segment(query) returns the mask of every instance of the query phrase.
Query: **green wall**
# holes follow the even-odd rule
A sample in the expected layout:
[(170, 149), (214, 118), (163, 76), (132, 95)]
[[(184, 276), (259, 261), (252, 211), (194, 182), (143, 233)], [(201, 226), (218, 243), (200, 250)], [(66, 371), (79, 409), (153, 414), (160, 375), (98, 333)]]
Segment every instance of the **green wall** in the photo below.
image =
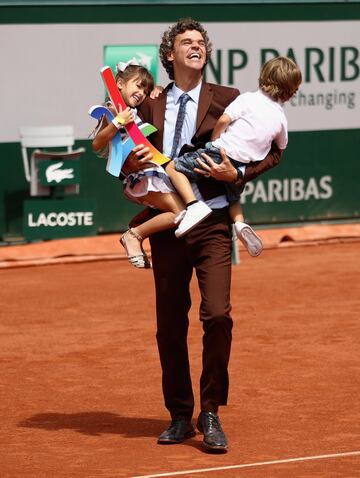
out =
[[(84, 146), (87, 150), (81, 157), (81, 173), (80, 198), (95, 199), (97, 204), (98, 233), (115, 231), (126, 228), (129, 218), (141, 208), (123, 199), (122, 194), (122, 183), (107, 173), (105, 169), (106, 160), (100, 160), (92, 153), (90, 141), (77, 141), (74, 148)], [(0, 148), (0, 166), (2, 171), (6, 171), (6, 175), (2, 174), (0, 178), (0, 234), (5, 240), (21, 238), (23, 234), (23, 201), (30, 198), (29, 185), (24, 178), (20, 146), (19, 143), (1, 143)]]
[[(243, 205), (246, 218), (253, 224), (263, 225), (312, 221), (335, 221), (354, 220), (360, 218), (360, 196), (358, 182), (360, 170), (359, 154), (360, 148), (360, 130), (325, 131), (290, 133), (288, 147), (279, 166), (264, 175), (254, 182), (252, 194), (244, 194)], [(105, 162), (97, 158), (91, 151), (90, 141), (78, 141), (75, 146), (84, 146), (86, 151), (81, 158), (81, 177), (80, 198), (95, 199), (97, 206), (97, 233), (113, 232), (126, 229), (129, 219), (142, 208), (124, 199), (122, 195), (122, 183), (105, 171)], [(0, 168), (7, 173), (0, 178), (0, 230), (3, 240), (21, 238), (23, 227), (23, 201), (29, 198), (29, 188), (22, 174), (23, 170), (19, 143), (0, 144)], [(293, 184), (293, 199), (291, 196), (291, 180)]]
[(247, 197), (245, 192), (243, 199), (245, 214), (253, 224), (285, 223), (315, 221), (354, 220), (360, 218), (360, 190), (357, 179), (360, 172), (359, 152), (360, 144), (360, 130), (333, 130), (331, 131), (297, 132), (289, 133), (289, 144), (284, 154), (280, 165), (257, 179), (251, 187), (255, 191)]

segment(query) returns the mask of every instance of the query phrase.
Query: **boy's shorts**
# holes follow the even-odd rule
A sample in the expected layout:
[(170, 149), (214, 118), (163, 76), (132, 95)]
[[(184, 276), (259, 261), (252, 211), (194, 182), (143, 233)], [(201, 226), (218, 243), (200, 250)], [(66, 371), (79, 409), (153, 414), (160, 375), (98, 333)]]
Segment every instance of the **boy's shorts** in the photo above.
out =
[[(200, 155), (203, 153), (207, 154), (216, 164), (220, 164), (223, 161), (219, 149), (213, 146), (211, 142), (205, 143), (205, 148), (202, 148), (195, 151), (188, 152), (178, 158), (174, 158), (175, 168), (177, 171), (182, 173), (192, 182), (196, 182), (204, 176), (194, 171), (194, 168), (201, 168), (197, 160), (198, 158), (206, 164), (206, 160)], [(229, 202), (231, 204), (239, 201), (242, 190), (232, 183), (226, 182), (222, 182), (226, 190), (226, 195)], [(242, 163), (229, 159), (232, 164), (237, 170)]]

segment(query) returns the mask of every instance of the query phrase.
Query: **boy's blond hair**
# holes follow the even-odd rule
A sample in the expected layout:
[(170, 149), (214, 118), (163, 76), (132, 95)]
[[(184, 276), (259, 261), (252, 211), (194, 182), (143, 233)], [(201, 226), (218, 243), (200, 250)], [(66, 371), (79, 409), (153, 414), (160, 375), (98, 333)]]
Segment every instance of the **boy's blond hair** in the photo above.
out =
[(263, 66), (260, 73), (259, 84), (260, 89), (271, 97), (273, 100), (283, 102), (287, 101), (294, 95), (302, 81), (302, 77), (300, 69), (292, 59), (285, 57), (276, 57), (266, 62)]

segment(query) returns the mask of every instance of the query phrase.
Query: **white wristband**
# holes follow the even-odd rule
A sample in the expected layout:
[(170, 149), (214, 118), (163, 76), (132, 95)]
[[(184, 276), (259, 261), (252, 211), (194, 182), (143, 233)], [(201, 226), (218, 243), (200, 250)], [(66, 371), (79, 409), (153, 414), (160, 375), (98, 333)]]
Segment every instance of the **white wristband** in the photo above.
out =
[(117, 120), (116, 116), (112, 121), (112, 122), (117, 129), (120, 130), (122, 126)]

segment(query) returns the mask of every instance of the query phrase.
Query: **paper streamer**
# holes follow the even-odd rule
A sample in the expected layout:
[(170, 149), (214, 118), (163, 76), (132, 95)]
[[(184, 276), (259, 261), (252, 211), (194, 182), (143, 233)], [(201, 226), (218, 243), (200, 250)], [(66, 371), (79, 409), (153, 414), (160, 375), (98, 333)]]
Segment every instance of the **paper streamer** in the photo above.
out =
[[(123, 165), (127, 157), (135, 146), (134, 141), (129, 137), (122, 143), (120, 130), (113, 138), (109, 146), (109, 154), (106, 169), (112, 176), (119, 177)], [(94, 105), (89, 110), (89, 115), (99, 121), (105, 115), (109, 122), (113, 121), (114, 115), (110, 110), (104, 106), (100, 105)], [(149, 123), (142, 123), (139, 129), (145, 137), (158, 130)]]

